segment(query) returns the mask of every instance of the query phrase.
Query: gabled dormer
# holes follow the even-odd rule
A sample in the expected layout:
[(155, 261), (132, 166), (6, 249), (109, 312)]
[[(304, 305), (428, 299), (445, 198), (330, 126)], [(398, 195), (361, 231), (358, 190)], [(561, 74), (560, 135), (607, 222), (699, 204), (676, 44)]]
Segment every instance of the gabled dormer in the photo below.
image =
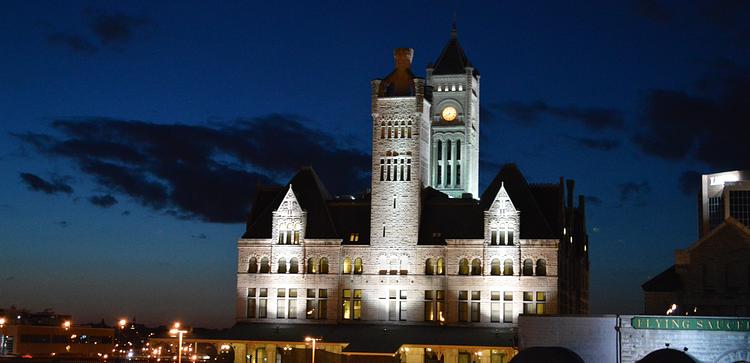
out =
[(291, 183), (283, 199), (276, 210), (273, 211), (272, 234), (272, 238), (275, 238), (277, 244), (292, 244), (296, 245), (301, 243), (304, 239), (304, 233), (306, 225), (307, 214), (302, 208), (293, 190)]
[(520, 235), (520, 212), (516, 207), (510, 197), (502, 182), (501, 186), (489, 208), (485, 212), (485, 243), (489, 245), (515, 245), (519, 243), (518, 239)]

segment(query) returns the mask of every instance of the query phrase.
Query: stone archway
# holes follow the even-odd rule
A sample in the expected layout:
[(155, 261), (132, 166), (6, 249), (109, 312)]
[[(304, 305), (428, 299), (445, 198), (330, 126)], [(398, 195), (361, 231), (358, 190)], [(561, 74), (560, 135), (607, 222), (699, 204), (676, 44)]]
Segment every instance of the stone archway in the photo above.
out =
[(750, 349), (739, 349), (727, 352), (726, 352), (719, 357), (715, 362), (718, 363), (746, 363), (750, 362)]
[(698, 363), (685, 352), (675, 349), (663, 348), (650, 353), (640, 360), (637, 361), (637, 363)]

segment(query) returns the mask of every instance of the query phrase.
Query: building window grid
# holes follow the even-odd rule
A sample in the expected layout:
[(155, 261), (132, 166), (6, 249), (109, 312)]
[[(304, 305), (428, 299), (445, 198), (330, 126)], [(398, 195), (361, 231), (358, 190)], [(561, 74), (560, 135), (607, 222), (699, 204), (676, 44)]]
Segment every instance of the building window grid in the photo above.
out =
[(737, 190), (733, 191), (729, 191), (729, 215), (746, 226), (750, 227), (750, 190)]
[(542, 291), (524, 291), (523, 294), (524, 314), (536, 314), (540, 315), (546, 313), (546, 305), (547, 301), (546, 296), (546, 292)]
[(425, 290), (424, 305), (424, 321), (430, 321), (445, 322), (445, 290)]
[(305, 314), (307, 319), (318, 319), (323, 320), (327, 319), (327, 309), (328, 289), (307, 289), (306, 298), (306, 312)]
[(342, 292), (342, 318), (345, 320), (361, 320), (362, 300), (362, 290), (358, 289), (344, 289)]

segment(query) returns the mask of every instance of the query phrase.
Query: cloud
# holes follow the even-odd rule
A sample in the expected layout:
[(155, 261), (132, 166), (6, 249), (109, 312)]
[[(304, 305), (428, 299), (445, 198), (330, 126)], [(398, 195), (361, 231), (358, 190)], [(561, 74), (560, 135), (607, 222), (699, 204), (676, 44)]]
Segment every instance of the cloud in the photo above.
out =
[(673, 161), (699, 162), (717, 170), (750, 169), (750, 144), (745, 133), (750, 115), (750, 70), (736, 65), (725, 63), (714, 68), (711, 73), (698, 82), (693, 92), (677, 90), (653, 90), (646, 96), (638, 130), (632, 138), (636, 146), (646, 154)]
[(98, 52), (98, 47), (86, 39), (78, 35), (72, 34), (66, 34), (61, 32), (58, 32), (47, 35), (47, 42), (51, 45), (65, 47), (75, 52), (85, 54), (92, 54)]
[(128, 210), (126, 210), (122, 212), (121, 215), (124, 216), (128, 216), (132, 213)]
[(107, 194), (107, 195), (92, 196), (88, 199), (91, 204), (104, 208), (108, 208), (118, 203), (117, 199), (115, 198), (111, 195)]
[(651, 192), (650, 184), (646, 181), (638, 182), (631, 182), (633, 181), (624, 183), (618, 185), (619, 193), (619, 201), (621, 207), (627, 204), (632, 204), (633, 206), (642, 207), (646, 205)]
[(73, 188), (63, 180), (58, 178), (53, 178), (53, 181), (48, 181), (36, 175), (29, 173), (20, 173), (21, 181), (31, 190), (41, 192), (48, 194), (56, 194), (60, 193), (69, 194), (73, 194)]
[(337, 135), (308, 127), (309, 121), (296, 116), (270, 115), (263, 117), (237, 120), (221, 125), (158, 124), (154, 123), (103, 118), (63, 119), (52, 122), (55, 132), (50, 134), (28, 134), (14, 135), (24, 144), (49, 157), (62, 157), (73, 161), (77, 168), (109, 194), (126, 196), (146, 207), (181, 219), (196, 219), (212, 222), (231, 223), (243, 221), (251, 203), (256, 185), (284, 183), (302, 166), (312, 165), (331, 191), (344, 194), (356, 194), (365, 189), (369, 180), (370, 158), (367, 152), (342, 146)]
[(508, 102), (498, 106), (499, 110), (507, 116), (518, 122), (529, 124), (536, 124), (540, 122), (547, 116), (555, 117), (573, 122), (578, 123), (592, 130), (599, 131), (607, 129), (622, 129), (624, 125), (624, 119), (620, 111), (614, 109), (602, 108), (583, 108), (574, 106), (562, 107), (552, 106), (542, 101), (531, 102), (533, 103), (513, 102)]
[(70, 222), (69, 222), (65, 220), (62, 220), (55, 223), (55, 224), (62, 228), (66, 228), (70, 226)]
[(192, 235), (192, 238), (196, 239), (200, 239), (203, 240), (207, 239), (207, 236), (205, 234), (201, 233), (200, 234), (194, 235)]
[(602, 201), (599, 197), (593, 196), (585, 196), (584, 198), (585, 202), (587, 205), (596, 206), (600, 206), (604, 203)]
[(54, 46), (61, 46), (80, 54), (90, 55), (96, 53), (103, 47), (119, 49), (131, 42), (140, 33), (148, 29), (153, 29), (155, 24), (150, 18), (138, 17), (118, 12), (104, 12), (99, 10), (87, 9), (82, 13), (88, 34), (74, 33), (59, 31), (50, 32), (47, 36), (47, 43)]
[(92, 12), (89, 23), (90, 29), (96, 36), (101, 43), (106, 46), (118, 45), (122, 45), (130, 41), (134, 37), (134, 32), (139, 28), (146, 26), (153, 25), (152, 21), (146, 18), (136, 17), (122, 13), (114, 13)]
[(577, 137), (567, 136), (572, 140), (578, 145), (587, 148), (597, 150), (605, 151), (609, 151), (618, 148), (620, 144), (618, 140), (606, 138), (594, 139), (596, 138)]

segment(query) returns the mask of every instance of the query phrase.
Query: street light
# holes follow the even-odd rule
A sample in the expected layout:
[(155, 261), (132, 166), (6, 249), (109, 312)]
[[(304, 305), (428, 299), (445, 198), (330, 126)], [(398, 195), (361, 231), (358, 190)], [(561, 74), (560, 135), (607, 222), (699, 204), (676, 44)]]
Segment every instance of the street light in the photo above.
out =
[(120, 327), (121, 330), (124, 329), (127, 324), (127, 320), (123, 318), (121, 319), (120, 319), (118, 323)]
[(69, 329), (71, 326), (71, 322), (70, 320), (66, 320), (62, 323), (62, 327), (66, 330), (70, 330)]
[(310, 363), (315, 363), (315, 356), (316, 342), (322, 340), (322, 338), (305, 337), (305, 341), (310, 342), (312, 342), (312, 362)]
[(177, 335), (178, 337), (178, 363), (181, 363), (182, 347), (183, 335), (187, 333), (188, 333), (188, 331), (183, 329), (180, 329), (180, 324), (179, 322), (175, 322), (173, 328), (169, 330), (170, 335), (174, 336)]

